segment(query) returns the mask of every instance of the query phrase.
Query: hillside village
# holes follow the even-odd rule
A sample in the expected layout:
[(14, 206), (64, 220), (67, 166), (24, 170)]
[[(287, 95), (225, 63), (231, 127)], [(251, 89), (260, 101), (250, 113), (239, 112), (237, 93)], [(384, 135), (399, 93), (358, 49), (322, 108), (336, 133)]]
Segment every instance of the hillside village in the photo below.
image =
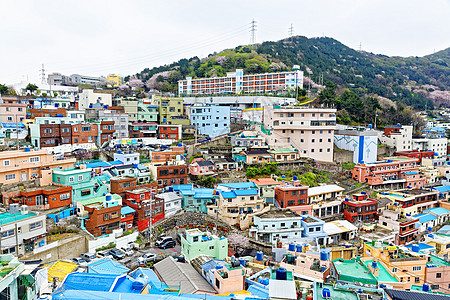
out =
[[(29, 86), (16, 86), (14, 95), (2, 95), (0, 105), (2, 124), (0, 162), (2, 276), (0, 283), (13, 299), (87, 299), (146, 298), (144, 294), (189, 298), (243, 297), (289, 299), (393, 299), (426, 295), (424, 299), (449, 294), (450, 204), (450, 168), (447, 133), (450, 128), (450, 110), (442, 109), (414, 113), (424, 126), (418, 129), (409, 124), (367, 125), (346, 125), (337, 123), (337, 110), (332, 104), (325, 108), (319, 101), (324, 88), (309, 90), (303, 100), (294, 95), (304, 86), (304, 75), (297, 65), (292, 70), (251, 74), (238, 69), (221, 77), (178, 80), (178, 96), (150, 94), (145, 98), (122, 96), (100, 89), (80, 89), (67, 82), (81, 78), (79, 83), (94, 85), (106, 79), (83, 76), (48, 75), (48, 87), (41, 86), (39, 95), (29, 93)], [(124, 85), (123, 77), (112, 75), (107, 79), (112, 88)]]

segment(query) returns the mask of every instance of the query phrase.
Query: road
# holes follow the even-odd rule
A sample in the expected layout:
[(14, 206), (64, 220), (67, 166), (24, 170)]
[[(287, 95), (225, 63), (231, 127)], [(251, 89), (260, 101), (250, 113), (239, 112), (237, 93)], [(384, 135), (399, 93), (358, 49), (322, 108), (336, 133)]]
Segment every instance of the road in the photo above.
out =
[(144, 254), (149, 252), (157, 255), (159, 259), (162, 259), (169, 256), (177, 256), (181, 255), (181, 246), (177, 244), (174, 248), (163, 249), (155, 248), (151, 248), (139, 249), (141, 250), (135, 252), (132, 256), (128, 256), (121, 260), (119, 262), (127, 267), (131, 269), (134, 269), (138, 267), (138, 257), (139, 257)]

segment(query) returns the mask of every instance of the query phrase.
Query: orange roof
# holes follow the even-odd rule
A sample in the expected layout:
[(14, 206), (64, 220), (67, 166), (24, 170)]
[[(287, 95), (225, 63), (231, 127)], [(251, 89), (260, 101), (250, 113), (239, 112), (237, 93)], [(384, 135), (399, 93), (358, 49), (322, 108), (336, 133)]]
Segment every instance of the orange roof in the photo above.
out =
[(270, 178), (260, 178), (258, 179), (252, 179), (248, 180), (258, 185), (272, 185), (276, 184), (278, 185), (282, 183)]

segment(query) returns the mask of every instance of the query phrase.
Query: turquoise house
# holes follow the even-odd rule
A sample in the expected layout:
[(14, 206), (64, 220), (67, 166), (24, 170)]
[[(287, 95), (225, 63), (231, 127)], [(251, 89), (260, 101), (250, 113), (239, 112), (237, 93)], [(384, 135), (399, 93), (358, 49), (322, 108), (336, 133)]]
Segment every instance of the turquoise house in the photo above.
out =
[(174, 185), (170, 188), (182, 198), (182, 206), (185, 210), (193, 212), (198, 212), (207, 213), (207, 205), (215, 204), (217, 199), (219, 198), (219, 194), (214, 189), (204, 188), (194, 188), (192, 184), (186, 184), (184, 185)]
[(181, 239), (181, 252), (185, 258), (189, 261), (201, 255), (207, 255), (217, 259), (224, 260), (228, 255), (228, 242), (227, 238), (223, 237), (219, 237), (205, 233), (196, 228), (194, 229), (186, 230)]
[(72, 186), (72, 200), (74, 205), (76, 202), (98, 197), (102, 196), (108, 193), (108, 188), (101, 180), (96, 177), (92, 177), (92, 169), (88, 168), (84, 169), (76, 168), (67, 168), (65, 169), (59, 168), (53, 170), (52, 179), (54, 183), (62, 184)]

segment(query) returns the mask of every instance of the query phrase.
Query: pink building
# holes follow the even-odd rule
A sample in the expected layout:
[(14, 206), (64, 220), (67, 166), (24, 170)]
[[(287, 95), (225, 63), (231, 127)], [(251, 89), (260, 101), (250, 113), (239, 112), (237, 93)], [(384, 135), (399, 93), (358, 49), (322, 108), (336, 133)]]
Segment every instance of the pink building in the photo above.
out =
[(401, 189), (409, 187), (418, 189), (424, 186), (426, 182), (426, 178), (419, 174), (418, 158), (403, 157), (399, 156), (397, 157), (393, 157), (383, 158), (383, 160), (366, 164), (358, 164), (351, 170), (352, 178), (358, 181), (358, 182), (367, 183), (374, 189)]
[(245, 289), (245, 279), (243, 267), (238, 263), (234, 268), (232, 264), (227, 264), (221, 268), (214, 271), (215, 283), (214, 287), (218, 294), (228, 293), (233, 292), (241, 291)]
[(215, 173), (215, 168), (214, 163), (210, 161), (206, 161), (201, 158), (197, 159), (194, 159), (192, 163), (189, 166), (189, 174), (194, 175), (211, 175)]
[(0, 123), (10, 123), (23, 122), (26, 118), (26, 109), (27, 105), (25, 101), (18, 99), (14, 97), (3, 97), (2, 95), (0, 105)]
[(297, 107), (265, 106), (263, 114), (263, 124), (265, 129), (270, 131), (270, 135), (264, 135), (266, 141), (270, 147), (293, 147), (298, 150), (299, 157), (311, 158), (320, 161), (324, 161), (329, 162), (333, 161), (334, 131), (336, 128), (336, 109), (326, 108), (303, 108)]

